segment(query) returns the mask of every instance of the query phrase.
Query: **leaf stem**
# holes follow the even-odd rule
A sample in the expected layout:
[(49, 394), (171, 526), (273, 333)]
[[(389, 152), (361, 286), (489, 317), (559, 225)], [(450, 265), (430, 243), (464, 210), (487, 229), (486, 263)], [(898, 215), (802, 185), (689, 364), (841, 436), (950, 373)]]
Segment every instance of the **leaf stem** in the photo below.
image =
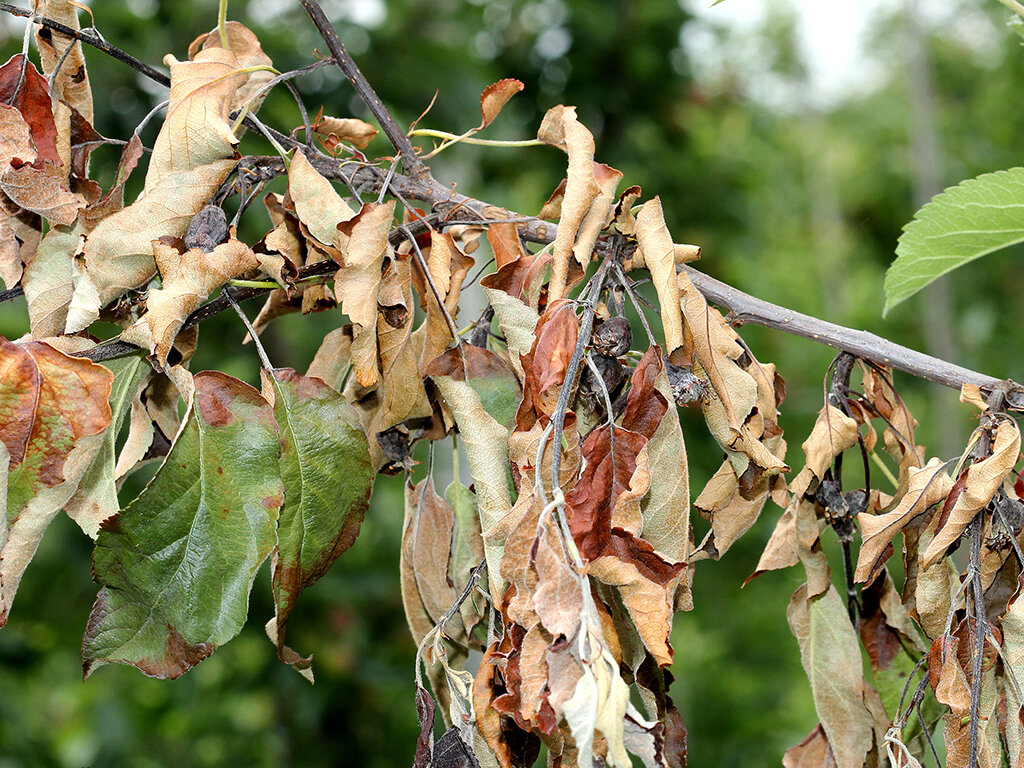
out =
[(427, 157), (432, 157), (453, 144), (461, 143), (501, 147), (522, 147), (543, 146), (544, 142), (537, 139), (523, 140), (500, 140), (471, 138), (476, 132), (476, 128), (460, 135), (438, 130), (426, 129), (416, 129), (408, 133), (410, 137), (424, 136), (444, 139), (448, 140), (431, 152)]
[(222, 291), (223, 295), (238, 315), (246, 328), (257, 350), (258, 354), (265, 369), (269, 370), (273, 370), (274, 368), (258, 336), (245, 313), (238, 304), (229, 286), (224, 286)]
[(218, 21), (218, 29), (221, 45), (225, 50), (230, 50), (229, 40), (226, 29), (226, 18), (227, 14), (228, 0), (219, 0)]

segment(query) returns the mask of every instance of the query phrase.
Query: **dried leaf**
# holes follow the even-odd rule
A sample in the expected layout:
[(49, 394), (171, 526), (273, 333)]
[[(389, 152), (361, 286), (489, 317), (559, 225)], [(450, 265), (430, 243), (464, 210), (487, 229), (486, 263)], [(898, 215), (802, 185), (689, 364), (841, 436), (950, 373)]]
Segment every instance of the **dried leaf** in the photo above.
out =
[(881, 565), (880, 560), (886, 548), (900, 530), (916, 517), (926, 512), (928, 508), (942, 500), (949, 494), (953, 483), (945, 471), (946, 463), (937, 458), (932, 458), (925, 467), (918, 469), (910, 468), (907, 489), (896, 508), (886, 514), (876, 515), (860, 514), (857, 518), (861, 529), (862, 541), (855, 578), (862, 583), (868, 581), (874, 571)]
[(964, 489), (957, 499), (944, 524), (938, 531), (922, 557), (922, 567), (927, 567), (941, 558), (952, 543), (956, 541), (977, 513), (988, 504), (1003, 482), (1012, 471), (1020, 453), (1021, 437), (1016, 423), (1011, 418), (999, 422), (994, 436), (991, 455), (974, 463), (967, 469), (963, 483)]
[(676, 274), (672, 239), (665, 223), (660, 197), (655, 197), (642, 206), (636, 218), (636, 236), (640, 252), (643, 257), (643, 264), (649, 271), (659, 299), (667, 351), (670, 361), (684, 343), (680, 300), (680, 289)]
[(325, 138), (333, 135), (339, 140), (351, 144), (357, 149), (364, 150), (378, 133), (377, 128), (359, 119), (353, 118), (338, 118), (326, 116), (322, 116), (313, 126), (314, 131)]
[(207, 254), (197, 247), (181, 254), (178, 249), (160, 242), (153, 242), (153, 252), (164, 286), (149, 292), (146, 313), (121, 337), (153, 352), (160, 365), (164, 366), (179, 331), (187, 318), (210, 294), (228, 281), (258, 268), (258, 263), (250, 248), (242, 242), (233, 239), (218, 246)]
[(594, 163), (595, 143), (592, 135), (577, 119), (575, 108), (559, 105), (547, 111), (538, 131), (538, 139), (544, 142), (563, 149), (568, 155), (568, 164), (565, 195), (561, 205), (561, 215), (554, 245), (553, 267), (549, 287), (549, 301), (561, 298), (565, 291), (570, 259), (579, 229), (593, 202), (601, 191), (594, 174)]
[(481, 122), (477, 130), (481, 130), (487, 127), (498, 115), (501, 110), (511, 97), (525, 88), (524, 84), (518, 80), (510, 78), (505, 78), (485, 88), (480, 97), (481, 115)]
[[(131, 205), (103, 219), (90, 234), (84, 247), (87, 274), (98, 292), (101, 304), (105, 304), (126, 290), (143, 285), (156, 270), (151, 242), (165, 236), (182, 237), (194, 216), (208, 203), (213, 193), (235, 166), (237, 138), (231, 133), (228, 118), (235, 95), (251, 78), (251, 73), (239, 72), (239, 61), (231, 52), (215, 47), (197, 53), (194, 61), (180, 62), (170, 55), (164, 60), (171, 70), (171, 88), (166, 118), (154, 145), (148, 168), (143, 194)], [(80, 329), (68, 327), (68, 333)]]

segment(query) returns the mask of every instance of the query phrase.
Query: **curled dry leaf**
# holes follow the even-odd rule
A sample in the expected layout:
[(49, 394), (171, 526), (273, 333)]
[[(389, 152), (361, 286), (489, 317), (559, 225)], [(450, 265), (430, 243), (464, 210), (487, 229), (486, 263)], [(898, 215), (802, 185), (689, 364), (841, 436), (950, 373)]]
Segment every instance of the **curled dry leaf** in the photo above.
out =
[(922, 556), (922, 567), (926, 568), (943, 556), (950, 545), (957, 540), (977, 513), (987, 505), (1012, 471), (1020, 453), (1021, 438), (1019, 429), (1013, 419), (1004, 419), (997, 424), (992, 441), (991, 455), (970, 465), (962, 479), (964, 488), (957, 498), (945, 521)]
[(857, 518), (861, 528), (862, 540), (855, 577), (858, 582), (867, 583), (882, 565), (881, 559), (887, 547), (896, 535), (912, 520), (945, 498), (950, 492), (953, 482), (946, 472), (946, 463), (937, 458), (932, 458), (924, 468), (909, 468), (908, 487), (894, 510), (880, 515), (859, 514)]
[(481, 130), (487, 127), (498, 115), (506, 103), (517, 93), (523, 90), (525, 86), (521, 81), (507, 77), (485, 88), (480, 97), (481, 122), (477, 130)]
[[(224, 31), (227, 37), (227, 49), (234, 55), (240, 68), (272, 67), (273, 63), (263, 50), (256, 35), (240, 22), (229, 20), (224, 24)], [(265, 95), (264, 86), (275, 77), (271, 71), (264, 70), (249, 73), (248, 79), (234, 92), (230, 106), (233, 113), (247, 107), (252, 113), (257, 111)], [(221, 42), (220, 29), (215, 29), (203, 35), (199, 35), (188, 47), (189, 60), (196, 60), (200, 51), (216, 48), (225, 49)]]
[[(600, 193), (601, 189), (595, 177), (594, 163), (595, 145), (592, 134), (577, 119), (575, 108), (558, 105), (547, 112), (538, 131), (538, 139), (544, 142), (560, 148), (568, 154), (568, 163), (565, 194), (561, 206), (559, 225), (554, 245), (552, 273), (549, 288), (549, 300), (561, 298), (565, 291), (569, 266), (578, 232), (593, 202)], [(585, 256), (589, 260), (589, 251)]]
[(149, 291), (146, 313), (130, 328), (122, 334), (122, 338), (151, 351), (160, 365), (164, 366), (179, 331), (187, 318), (210, 294), (228, 281), (258, 268), (258, 261), (249, 247), (240, 241), (232, 239), (207, 253), (196, 247), (182, 254), (177, 249), (162, 242), (154, 242), (153, 249), (155, 260), (163, 281), (163, 287)]
[(335, 141), (341, 141), (352, 145), (357, 149), (362, 150), (366, 148), (378, 133), (378, 129), (362, 120), (355, 118), (339, 118), (327, 116), (321, 116), (312, 127), (317, 134), (327, 139), (333, 136)]

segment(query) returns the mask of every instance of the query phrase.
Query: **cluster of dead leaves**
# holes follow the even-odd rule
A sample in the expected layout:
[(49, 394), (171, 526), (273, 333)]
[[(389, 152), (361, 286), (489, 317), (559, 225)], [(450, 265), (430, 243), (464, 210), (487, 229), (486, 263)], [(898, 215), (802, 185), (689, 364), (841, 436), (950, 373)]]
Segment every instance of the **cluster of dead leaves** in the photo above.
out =
[[(893, 388), (887, 371), (863, 365), (862, 393), (835, 386), (804, 446), (806, 465), (789, 484), (789, 500), (754, 574), (802, 563), (808, 580), (795, 592), (786, 615), (798, 641), (820, 721), (805, 741), (786, 752), (786, 766), (837, 765), (920, 765), (941, 716), (948, 767), (971, 765), (971, 729), (977, 728), (977, 765), (1021, 764), (1021, 700), (1019, 684), (1023, 626), (1020, 621), (1020, 539), (1024, 522), (1024, 488), (1014, 468), (1020, 458), (1020, 433), (1015, 421), (986, 402), (975, 389), (965, 387), (962, 399), (982, 409), (981, 421), (960, 460), (929, 459), (914, 439), (915, 421)], [(895, 469), (887, 492), (866, 486), (843, 492), (843, 453), (858, 446), (865, 456), (880, 456)], [(851, 559), (857, 531), (861, 540), (856, 562), (848, 562), (849, 584), (864, 586), (843, 596), (836, 587), (821, 540), (831, 527)], [(950, 556), (969, 534), (975, 550), (956, 564)], [(902, 537), (899, 565), (892, 565), (897, 537)], [(919, 686), (915, 674), (923, 667), (926, 676)], [(972, 722), (972, 690), (978, 708)], [(980, 667), (974, 657), (983, 648)]]
[[(811, 684), (820, 724), (783, 759), (786, 766), (916, 764), (928, 741), (910, 728), (903, 693), (920, 661), (928, 676), (910, 697), (930, 728), (943, 716), (949, 765), (968, 765), (973, 740), (980, 766), (1024, 765), (1024, 603), (1019, 598), (1024, 485), (1015, 478), (1021, 438), (1016, 422), (973, 390), (963, 394), (983, 415), (960, 461), (931, 458), (914, 441), (915, 422), (883, 370), (864, 367), (861, 392), (834, 386), (804, 447), (805, 466), (789, 483), (778, 409), (786, 390), (773, 365), (759, 361), (681, 269), (700, 249), (672, 241), (659, 197), (644, 201), (636, 185), (618, 193), (622, 173), (595, 160), (595, 140), (570, 107), (559, 105), (543, 116), (537, 139), (566, 153), (565, 178), (537, 215), (559, 224), (552, 244), (532, 252), (509, 211), (489, 206), (478, 224), (422, 226), (423, 211), (342, 194), (301, 151), (288, 158), (285, 192), (262, 195), (272, 229), (254, 245), (240, 241), (218, 204), (240, 161), (232, 114), (258, 108), (273, 75), (271, 61), (248, 28), (234, 22), (191, 43), (186, 61), (167, 56), (172, 83), (166, 115), (146, 165), (144, 191), (125, 206), (124, 185), (145, 153), (138, 134), (126, 141), (113, 185), (104, 192), (89, 176), (89, 152), (99, 144), (84, 57), (72, 40), (47, 31), (38, 35), (42, 73), (21, 54), (0, 67), (0, 278), (27, 296), (31, 338), (0, 344), (0, 400), (9, 416), (0, 427), (5, 511), (0, 530), (0, 625), (46, 525), (62, 507), (90, 534), (131, 549), (116, 515), (118, 482), (143, 463), (186, 448), (181, 434), (216, 441), (220, 412), (179, 420), (178, 400), (197, 396), (187, 365), (198, 339), (188, 317), (233, 278), (262, 279), (276, 283), (253, 325), (256, 334), (284, 313), (339, 310), (345, 323), (325, 337), (307, 374), (268, 373), (262, 397), (239, 382), (222, 386), (282, 427), (281, 488), (321, 461), (321, 441), (347, 453), (323, 486), (345, 488), (346, 471), (406, 473), (405, 523), (401, 545), (402, 597), (412, 634), (449, 731), (433, 742), (434, 702), (421, 683), (415, 700), (423, 726), (414, 765), (531, 765), (542, 743), (554, 765), (668, 766), (685, 765), (686, 730), (668, 692), (673, 614), (691, 607), (694, 563), (720, 558), (755, 523), (769, 497), (784, 509), (755, 573), (802, 564), (807, 577), (786, 612)], [(276, 615), (267, 627), (282, 659), (308, 675), (309, 662), (283, 644), (293, 599), (355, 538), (369, 480), (350, 490), (354, 513), (324, 528), (324, 489), (314, 484), (284, 499), (279, 530), (262, 533), (255, 556), (238, 568), (242, 584), (274, 542)], [(723, 463), (692, 503), (709, 527), (698, 545), (690, 525), (690, 479), (677, 406), (693, 402), (722, 450)], [(651, 337), (635, 352), (625, 301), (636, 269), (649, 273), (660, 312), (662, 341)], [(321, 115), (310, 126), (328, 150), (360, 161), (377, 131), (363, 121)], [(85, 333), (100, 318), (120, 324), (121, 336), (149, 354), (102, 367), (73, 356), (94, 343)], [(487, 308), (466, 341), (458, 329), (475, 252), (485, 236), (496, 266), (480, 281)], [(854, 447), (892, 467), (892, 488), (843, 489), (842, 456)], [(412, 445), (451, 437), (456, 472), (442, 492), (431, 460), (425, 477), (413, 483)], [(130, 642), (115, 649), (101, 627), (118, 602), (103, 598), (87, 639), (95, 661), (132, 660)], [(187, 639), (168, 623), (168, 645), (192, 650), (183, 671), (231, 634), (222, 626), (207, 639)], [(480, 131), (523, 85), (508, 78), (482, 92)], [(851, 581), (842, 595), (822, 545), (830, 527), (844, 550)], [(40, 0), (38, 11), (77, 29), (76, 2)], [(333, 430), (304, 434), (308, 412), (341, 414)], [(949, 558), (967, 534), (977, 543), (965, 569)], [(901, 536), (900, 586), (889, 569)], [(317, 263), (326, 281), (298, 279)], [(475, 674), (466, 669), (472, 651), (483, 655)], [(469, 464), (469, 485), (458, 474), (459, 455)]]

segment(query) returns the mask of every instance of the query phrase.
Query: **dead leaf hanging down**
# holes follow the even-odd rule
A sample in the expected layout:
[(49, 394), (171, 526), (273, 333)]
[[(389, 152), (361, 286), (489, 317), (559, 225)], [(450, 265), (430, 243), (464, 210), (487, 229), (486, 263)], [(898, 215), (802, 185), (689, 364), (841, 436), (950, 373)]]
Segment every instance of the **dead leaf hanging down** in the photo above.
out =
[[(35, 156), (31, 158), (20, 158), (27, 163), (39, 158), (39, 169), (46, 162), (59, 167), (61, 161), (57, 148), (57, 132), (54, 120), (48, 81), (23, 54), (16, 54), (0, 67), (0, 104), (7, 105), (20, 113), (29, 128)], [(4, 166), (11, 158), (4, 157)]]
[[(430, 235), (430, 246), (425, 253), (428, 269), (435, 286), (440, 293), (445, 310), (452, 319), (457, 319), (462, 285), (475, 261), (460, 249), (449, 234), (432, 231)], [(414, 333), (412, 344), (417, 353), (421, 370), (425, 369), (428, 363), (442, 353), (453, 340), (451, 331), (443, 312), (427, 282), (418, 262), (413, 262), (412, 278), (414, 287), (420, 298), (420, 306), (426, 311), (426, 319)]]
[[(151, 242), (162, 237), (182, 237), (194, 216), (208, 203), (212, 194), (235, 166), (237, 138), (231, 132), (229, 116), (234, 96), (251, 78), (251, 73), (242, 72), (235, 54), (216, 47), (197, 52), (194, 61), (180, 62), (170, 55), (164, 60), (171, 70), (171, 87), (166, 117), (153, 147), (143, 192), (134, 203), (100, 222), (86, 240), (83, 250), (87, 275), (98, 293), (101, 306), (126, 291), (144, 285), (153, 275), (156, 269)], [(81, 322), (66, 330), (72, 333), (86, 326)]]
[(1019, 595), (1011, 603), (1001, 622), (1002, 638), (1002, 662), (1006, 670), (1005, 677), (1015, 679), (1019, 685), (1012, 685), (1008, 681), (1004, 682), (1006, 701), (1006, 714), (1005, 735), (1010, 764), (1014, 768), (1021, 768), (1021, 760), (1024, 756), (1024, 721), (1021, 716), (1024, 712), (1024, 697), (1019, 687), (1020, 681), (1024, 680), (1024, 604)]
[(809, 513), (814, 516), (814, 504), (805, 502), (805, 497), (813, 494), (831, 466), (836, 456), (857, 444), (858, 423), (833, 406), (827, 404), (819, 413), (811, 433), (802, 446), (806, 459), (805, 465), (789, 485), (791, 499), (763, 553), (752, 577), (767, 571), (780, 569), (794, 565), (801, 559), (801, 550), (809, 553), (818, 537), (809, 524), (803, 524), (805, 509), (801, 509), (801, 505), (809, 506)]
[(176, 248), (159, 241), (153, 244), (154, 258), (163, 280), (163, 287), (149, 291), (146, 313), (130, 328), (121, 335), (123, 339), (151, 351), (160, 365), (165, 366), (176, 336), (187, 318), (210, 294), (228, 281), (258, 268), (258, 261), (249, 247), (240, 241), (232, 239), (205, 253), (198, 247), (182, 253)]
[(909, 468), (908, 487), (897, 505), (892, 511), (879, 515), (860, 514), (857, 518), (861, 529), (862, 540), (855, 577), (858, 582), (867, 583), (882, 565), (881, 559), (888, 545), (901, 530), (912, 520), (946, 497), (952, 488), (953, 482), (946, 472), (946, 463), (937, 458), (932, 458), (924, 468)]
[(549, 288), (549, 301), (561, 298), (565, 293), (568, 270), (578, 232), (593, 202), (600, 195), (601, 189), (595, 177), (594, 164), (595, 144), (593, 136), (577, 119), (575, 108), (558, 105), (547, 112), (538, 131), (538, 139), (565, 151), (568, 156), (565, 197), (562, 202), (558, 231), (554, 245), (553, 265)]
[[(35, 36), (44, 75), (48, 77), (60, 66), (53, 78), (52, 101), (55, 112), (62, 101), (70, 109), (65, 111), (56, 129), (63, 142), (71, 143), (70, 136), (72, 129), (72, 110), (88, 123), (93, 123), (93, 99), (81, 43), (60, 33), (39, 25)], [(37, 13), (75, 30), (79, 29), (77, 3), (70, 0), (41, 0), (36, 7)], [(86, 149), (79, 170), (84, 171), (88, 151)]]
[(5, 469), (6, 516), (0, 529), (0, 627), (5, 624), (20, 580), (48, 524), (73, 494), (101, 443), (103, 434), (111, 420), (110, 397), (114, 376), (107, 368), (83, 359), (70, 357), (41, 342), (11, 343), (0, 338), (0, 403), (7, 416), (0, 427), (0, 441), (4, 443), (6, 456), (0, 462)]
[[(684, 344), (680, 287), (675, 268), (673, 242), (666, 225), (660, 197), (655, 197), (642, 206), (636, 218), (636, 236), (643, 263), (650, 273), (661, 307), (667, 355), (675, 363)], [(693, 329), (692, 333), (697, 334), (697, 329)], [(633, 266), (641, 266), (635, 262)]]
[(357, 216), (336, 229), (348, 234), (348, 247), (345, 251), (344, 264), (335, 277), (335, 290), (342, 312), (347, 315), (354, 325), (354, 339), (351, 350), (351, 357), (359, 385), (370, 388), (380, 380), (377, 356), (377, 337), (378, 293), (382, 280), (382, 268), (385, 258), (392, 262), (394, 253), (388, 242), (388, 235), (393, 217), (395, 204), (393, 200), (383, 204), (365, 204)]
[(809, 598), (805, 584), (795, 592), (787, 610), (790, 627), (800, 646), (802, 663), (812, 688), (815, 707), (831, 749), (837, 768), (863, 768), (865, 759), (873, 744), (873, 721), (863, 699), (864, 680), (859, 643), (843, 602), (835, 588), (831, 586), (818, 598)]
[(535, 341), (529, 353), (520, 359), (525, 375), (523, 399), (516, 416), (517, 430), (528, 431), (538, 419), (545, 422), (553, 414), (578, 336), (578, 326), (573, 304), (564, 299), (550, 303), (541, 316), (534, 331)]
[(970, 465), (962, 477), (963, 490), (957, 498), (945, 521), (923, 555), (921, 564), (925, 569), (944, 555), (946, 551), (960, 536), (977, 513), (989, 504), (996, 492), (1013, 470), (1020, 454), (1021, 438), (1016, 422), (1011, 419), (1004, 419), (997, 424), (992, 441), (991, 455)]
[[(970, 766), (970, 717), (971, 705), (972, 651), (975, 645), (976, 626), (973, 618), (963, 620), (953, 632), (934, 641), (928, 655), (929, 682), (939, 703), (948, 706), (950, 710), (942, 716), (945, 722), (944, 737), (948, 766)], [(996, 649), (986, 640), (982, 663), (981, 693), (978, 711), (978, 768), (996, 768), (1001, 765), (1001, 750), (996, 712), (1000, 697), (996, 686), (995, 673)]]
[[(356, 213), (338, 194), (330, 182), (313, 167), (302, 153), (296, 153), (291, 162), (288, 177), (288, 195), (294, 207), (295, 214), (308, 234), (312, 236), (321, 250), (335, 249), (331, 254), (347, 252), (349, 236), (353, 234), (351, 228), (338, 227), (345, 222), (349, 222), (356, 217)], [(366, 216), (369, 210), (364, 207), (359, 213)], [(393, 215), (394, 201), (390, 201), (391, 210)]]

